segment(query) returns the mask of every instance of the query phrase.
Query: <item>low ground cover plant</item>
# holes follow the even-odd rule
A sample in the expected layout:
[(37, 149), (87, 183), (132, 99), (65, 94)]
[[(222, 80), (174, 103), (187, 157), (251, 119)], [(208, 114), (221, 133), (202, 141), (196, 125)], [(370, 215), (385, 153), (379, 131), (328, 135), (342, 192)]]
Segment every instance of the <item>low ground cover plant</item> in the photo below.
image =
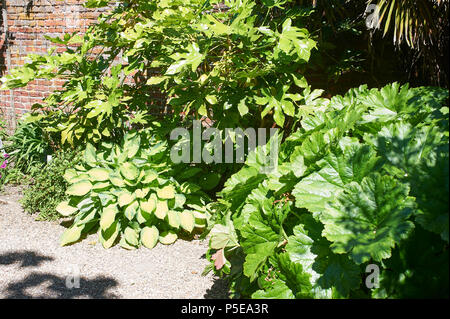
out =
[(50, 161), (43, 167), (39, 166), (35, 166), (31, 168), (29, 176), (30, 180), (28, 187), (24, 189), (21, 201), (22, 206), (29, 214), (37, 214), (37, 220), (55, 220), (62, 217), (55, 209), (58, 204), (67, 198), (65, 192), (67, 188), (67, 182), (63, 177), (66, 170), (74, 167), (74, 165), (78, 164), (81, 158), (80, 151), (69, 150), (61, 150), (55, 153)]

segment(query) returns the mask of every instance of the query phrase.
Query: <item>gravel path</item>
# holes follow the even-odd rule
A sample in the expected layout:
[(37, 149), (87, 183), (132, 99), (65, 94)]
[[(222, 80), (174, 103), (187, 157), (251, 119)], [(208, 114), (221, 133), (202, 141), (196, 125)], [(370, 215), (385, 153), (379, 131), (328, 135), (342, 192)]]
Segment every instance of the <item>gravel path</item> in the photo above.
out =
[[(165, 298), (226, 298), (225, 283), (211, 274), (205, 277), (201, 274), (207, 262), (204, 256), (207, 248), (207, 242), (198, 240), (188, 241), (179, 240), (171, 246), (158, 245), (152, 250), (144, 248), (132, 251), (126, 250), (117, 245), (106, 251), (97, 240), (97, 235), (92, 235), (72, 246), (59, 247), (59, 238), (65, 228), (58, 222), (45, 222), (35, 221), (34, 217), (24, 212), (18, 203), (20, 196), (20, 189), (10, 188), (0, 195), (0, 298)], [(75, 278), (77, 273), (79, 273), (79, 289)]]

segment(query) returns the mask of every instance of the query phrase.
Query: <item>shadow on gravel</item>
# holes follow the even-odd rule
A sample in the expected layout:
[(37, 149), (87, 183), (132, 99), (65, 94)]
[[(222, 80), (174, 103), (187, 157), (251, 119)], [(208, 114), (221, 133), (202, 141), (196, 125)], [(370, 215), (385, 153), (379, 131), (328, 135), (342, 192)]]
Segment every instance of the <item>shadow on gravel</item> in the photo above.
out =
[[(85, 298), (103, 299), (106, 298), (119, 298), (115, 295), (107, 291), (115, 287), (119, 284), (114, 278), (101, 276), (92, 279), (88, 279), (83, 277), (79, 277), (79, 288), (73, 284), (78, 282), (73, 276), (64, 277), (49, 273), (44, 273), (32, 272), (20, 281), (9, 283), (4, 290), (0, 292), (3, 299), (54, 298), (58, 299)], [(20, 268), (38, 266), (42, 263), (55, 260), (51, 257), (43, 256), (31, 251), (21, 251), (19, 252), (13, 252), (0, 255), (0, 265), (10, 265), (16, 263), (20, 263)], [(67, 288), (66, 279), (70, 286), (75, 286), (72, 288)]]
[[(49, 298), (61, 299), (82, 298), (92, 298), (96, 299), (117, 298), (117, 296), (111, 293), (108, 293), (108, 290), (118, 285), (117, 281), (111, 278), (103, 277), (99, 277), (92, 279), (80, 278), (80, 284), (79, 288), (67, 288), (66, 283), (66, 278), (60, 277), (52, 274), (42, 273), (32, 273), (22, 280), (14, 283), (11, 283), (7, 286), (5, 299), (25, 299), (32, 298), (36, 299)], [(35, 291), (38, 290), (37, 293), (32, 293), (28, 291)]]
[(213, 284), (209, 290), (208, 288), (205, 294), (204, 293), (204, 298), (207, 299), (229, 299), (228, 288), (228, 281), (225, 279), (219, 278), (215, 278)]
[(18, 251), (16, 252), (12, 252), (0, 255), (0, 265), (8, 265), (16, 263), (21, 263), (20, 266), (21, 268), (38, 266), (42, 263), (47, 261), (51, 261), (55, 260), (51, 257), (39, 255), (32, 251)]

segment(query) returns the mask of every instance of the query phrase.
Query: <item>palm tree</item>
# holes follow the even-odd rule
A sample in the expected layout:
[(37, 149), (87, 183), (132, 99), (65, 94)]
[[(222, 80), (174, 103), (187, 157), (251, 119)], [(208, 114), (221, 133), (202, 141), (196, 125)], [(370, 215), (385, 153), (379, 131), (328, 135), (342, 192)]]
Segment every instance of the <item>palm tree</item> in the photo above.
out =
[(448, 26), (448, 16), (449, 0), (379, 0), (376, 5), (376, 12), (378, 17), (378, 21), (376, 28), (383, 29), (383, 37), (391, 30), (393, 33), (393, 40), (395, 44), (400, 45), (404, 40), (410, 47), (419, 49), (421, 45), (435, 45), (440, 35)]

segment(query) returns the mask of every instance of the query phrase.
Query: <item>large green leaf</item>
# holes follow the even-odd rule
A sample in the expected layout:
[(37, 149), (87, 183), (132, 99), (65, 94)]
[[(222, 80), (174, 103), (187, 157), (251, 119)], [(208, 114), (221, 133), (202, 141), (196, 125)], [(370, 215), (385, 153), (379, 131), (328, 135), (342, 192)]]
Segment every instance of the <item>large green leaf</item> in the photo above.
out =
[(293, 229), (294, 235), (289, 237), (288, 243), (286, 246), (286, 250), (291, 260), (301, 264), (305, 272), (311, 274), (311, 280), (316, 298), (329, 298), (331, 294), (330, 288), (334, 288), (339, 292), (341, 296), (348, 296), (351, 290), (359, 288), (360, 278), (360, 274), (359, 267), (345, 255), (334, 254), (329, 247), (331, 243), (321, 236), (321, 232), (323, 228), (317, 221), (313, 220), (311, 216), (305, 215), (302, 220), (306, 225), (298, 225)]
[(322, 212), (328, 202), (332, 201), (335, 196), (341, 191), (345, 185), (353, 181), (360, 182), (364, 176), (373, 171), (379, 159), (376, 155), (374, 149), (367, 145), (363, 145), (358, 142), (351, 139), (342, 139), (339, 149), (335, 149), (316, 164), (322, 169), (302, 179), (295, 187), (292, 193), (296, 199), (296, 206), (300, 208), (306, 208), (312, 212)]
[(344, 192), (338, 195), (333, 203), (329, 204), (320, 219), (325, 226), (323, 233), (325, 237), (333, 243), (330, 248), (337, 254), (348, 253), (358, 265), (371, 259), (378, 262), (391, 256), (391, 249), (403, 239), (407, 237), (414, 226), (408, 219), (412, 212), (414, 205), (413, 198), (408, 197), (409, 189), (407, 185), (400, 183), (390, 176), (384, 176), (376, 173), (362, 179), (361, 184), (353, 182), (346, 186)]
[(387, 169), (404, 181), (410, 184), (411, 193), (416, 199), (418, 206), (416, 213), (418, 222), (426, 229), (441, 235), (442, 238), (448, 242), (449, 214), (448, 195), (449, 191), (448, 166), (449, 161), (448, 138), (437, 126), (424, 126), (414, 127), (410, 124), (399, 122), (383, 127), (377, 136), (364, 136), (368, 141), (376, 146), (379, 152), (390, 165)]
[(278, 245), (281, 239), (280, 235), (277, 233), (268, 225), (269, 221), (264, 219), (260, 214), (258, 210), (257, 210), (251, 214), (248, 220), (240, 230), (242, 236), (245, 240), (241, 241), (241, 244), (246, 254), (247, 254), (244, 265), (244, 274), (252, 280), (256, 279), (260, 270), (270, 256), (274, 254), (275, 249)]
[(276, 279), (271, 284), (269, 289), (265, 290), (259, 290), (252, 294), (252, 299), (295, 299), (295, 297), (290, 288), (282, 280)]

